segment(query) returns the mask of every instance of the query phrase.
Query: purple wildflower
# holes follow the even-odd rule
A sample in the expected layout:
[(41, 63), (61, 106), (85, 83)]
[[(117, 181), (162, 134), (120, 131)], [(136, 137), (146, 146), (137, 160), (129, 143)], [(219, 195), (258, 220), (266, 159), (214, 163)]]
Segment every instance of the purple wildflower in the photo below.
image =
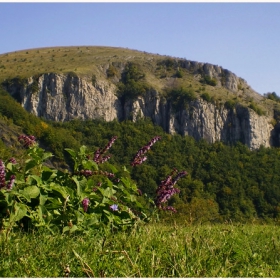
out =
[(118, 211), (118, 205), (116, 204), (114, 204), (110, 206), (110, 209), (113, 211)]
[(18, 139), (22, 144), (23, 142), (23, 146), (28, 148), (29, 147), (33, 146), (36, 142), (36, 140), (34, 136), (33, 135), (29, 136), (25, 135), (20, 135), (18, 138)]
[(142, 191), (139, 189), (137, 189), (137, 191), (140, 197), (141, 195), (142, 197)]
[(104, 156), (102, 155), (106, 154), (104, 153), (110, 149), (117, 138), (117, 136), (112, 137), (111, 139), (106, 146), (102, 150), (98, 149), (94, 154), (93, 161), (94, 161), (98, 164), (103, 163), (108, 160), (111, 156), (110, 155)]
[[(155, 203), (158, 208), (164, 210), (170, 210), (174, 212), (177, 211), (172, 207), (170, 206), (164, 207), (161, 205), (166, 202), (175, 194), (180, 192), (179, 188), (174, 188), (174, 186), (180, 178), (186, 175), (187, 173), (186, 171), (182, 171), (178, 173), (177, 169), (174, 169), (172, 172), (165, 180), (161, 181), (161, 183), (158, 187), (156, 191), (157, 197), (156, 195)], [(177, 171), (177, 174), (173, 180), (172, 177)]]
[(95, 193), (102, 184), (102, 182), (97, 183), (97, 186), (92, 189), (93, 193), (94, 191)]
[(142, 164), (143, 162), (147, 160), (147, 157), (143, 155), (151, 149), (152, 145), (154, 145), (157, 141), (161, 139), (160, 136), (155, 136), (148, 144), (144, 146), (138, 151), (133, 160), (131, 163), (132, 166), (134, 166)]
[(169, 206), (161, 208), (163, 210), (171, 211), (175, 213), (178, 211), (173, 207), (172, 206)]
[(5, 187), (6, 183), (5, 178), (6, 174), (5, 169), (5, 165), (3, 161), (1, 159), (0, 161), (0, 189)]
[(87, 212), (90, 200), (88, 198), (84, 198), (82, 202), (82, 204), (84, 212)]
[(10, 178), (10, 180), (7, 185), (7, 190), (11, 190), (14, 184), (16, 177), (15, 175), (11, 175)]
[(16, 164), (17, 163), (16, 159), (12, 157), (12, 158), (9, 159), (9, 162), (13, 163), (11, 164)]
[(85, 176), (86, 177), (92, 176), (93, 174), (94, 173), (90, 170), (82, 170), (78, 173)]

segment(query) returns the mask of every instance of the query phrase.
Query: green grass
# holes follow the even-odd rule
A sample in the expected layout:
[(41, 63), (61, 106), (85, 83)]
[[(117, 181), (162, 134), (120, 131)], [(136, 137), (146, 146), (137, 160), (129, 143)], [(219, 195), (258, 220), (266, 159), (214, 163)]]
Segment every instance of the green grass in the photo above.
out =
[(1, 243), (0, 277), (64, 277), (64, 269), (68, 264), (71, 271), (69, 277), (217, 277), (280, 277), (280, 246), (279, 227), (272, 225), (229, 225), (176, 226), (153, 224), (139, 227), (125, 234), (121, 232), (107, 234), (93, 233), (89, 235), (81, 235), (69, 236), (65, 235), (51, 236), (38, 233), (28, 234), (12, 233), (6, 242), (2, 233)]

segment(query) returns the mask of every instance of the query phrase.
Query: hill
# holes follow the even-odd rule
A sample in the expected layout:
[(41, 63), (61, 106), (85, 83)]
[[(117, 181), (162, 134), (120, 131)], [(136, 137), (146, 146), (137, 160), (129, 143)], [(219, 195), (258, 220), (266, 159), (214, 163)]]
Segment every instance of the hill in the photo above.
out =
[[(41, 146), (53, 152), (55, 156), (50, 163), (61, 169), (71, 169), (72, 163), (64, 152), (65, 147), (76, 150), (82, 145), (87, 145), (92, 152), (106, 144), (115, 134), (118, 138), (112, 149), (112, 157), (109, 161), (119, 168), (124, 165), (131, 171), (130, 162), (137, 150), (157, 134), (162, 138), (149, 153), (147, 162), (135, 169), (131, 175), (143, 193), (153, 198), (158, 184), (175, 168), (188, 171), (188, 175), (179, 182), (180, 195), (169, 202), (178, 209), (177, 221), (224, 221), (230, 219), (237, 221), (246, 221), (255, 219), (278, 220), (280, 211), (279, 173), (280, 164), (278, 143), (278, 96), (260, 96), (249, 87), (244, 80), (217, 66), (123, 49), (88, 47), (95, 55), (93, 60), (85, 55), (83, 63), (74, 60), (86, 51), (87, 47), (30, 50), (9, 54), (6, 63), (1, 54), (1, 82), (3, 87), (0, 91), (0, 158), (5, 160), (13, 156), (24, 163), (25, 151), (17, 142), (17, 137), (22, 133), (35, 135)], [(36, 55), (42, 55), (43, 66), (49, 55), (60, 53), (64, 54), (72, 52), (73, 57), (61, 55), (61, 60), (68, 64), (71, 60), (76, 68), (55, 69), (35, 68)], [(12, 56), (14, 62), (26, 55), (29, 59), (27, 64), (22, 64), (26, 71), (17, 71), (21, 67), (10, 60)], [(241, 83), (246, 90), (235, 89), (236, 81)], [(222, 72), (227, 74), (222, 86)], [(63, 63), (58, 60), (56, 66), (61, 67)], [(29, 64), (34, 58), (34, 68)], [(126, 53), (117, 61), (122, 52)], [(175, 219), (172, 215), (165, 219)]]

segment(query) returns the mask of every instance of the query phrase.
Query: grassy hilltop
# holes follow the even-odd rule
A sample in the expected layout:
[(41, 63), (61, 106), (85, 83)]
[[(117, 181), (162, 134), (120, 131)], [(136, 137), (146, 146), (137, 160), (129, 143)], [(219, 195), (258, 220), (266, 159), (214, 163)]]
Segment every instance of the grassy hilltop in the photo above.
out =
[(240, 83), (238, 92), (233, 93), (222, 86), (212, 86), (211, 81), (201, 84), (201, 77), (198, 73), (194, 73), (178, 66), (178, 61), (185, 60), (182, 58), (178, 58), (122, 48), (112, 47), (82, 46), (78, 47), (59, 47), (32, 49), (13, 52), (0, 55), (0, 82), (17, 77), (26, 78), (44, 73), (61, 73), (66, 74), (71, 73), (92, 81), (93, 77), (100, 79), (109, 79), (115, 84), (121, 77), (121, 67), (127, 62), (132, 62), (139, 66), (142, 72), (145, 73), (145, 81), (152, 87), (160, 92), (167, 88), (176, 86), (187, 87), (191, 86), (197, 97), (203, 96), (205, 98), (213, 101), (217, 104), (222, 104), (227, 101), (234, 103), (239, 103), (249, 107), (253, 103), (253, 107), (258, 106), (264, 114), (276, 106), (272, 100), (263, 97), (253, 92), (247, 84)]

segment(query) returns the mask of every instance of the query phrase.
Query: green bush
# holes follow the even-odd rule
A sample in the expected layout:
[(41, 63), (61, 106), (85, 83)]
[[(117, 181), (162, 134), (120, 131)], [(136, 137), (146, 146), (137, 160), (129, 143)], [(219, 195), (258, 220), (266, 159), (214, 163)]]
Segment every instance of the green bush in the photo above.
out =
[(265, 114), (263, 110), (258, 106), (254, 103), (256, 102), (251, 102), (250, 106), (249, 104), (249, 108), (250, 108), (255, 111), (259, 116), (260, 114), (260, 116)]
[(163, 60), (159, 62), (158, 61), (158, 65), (162, 65), (164, 66), (169, 70), (170, 70), (175, 67), (177, 66), (177, 64), (175, 60), (171, 58), (168, 58)]
[(175, 73), (175, 77), (179, 78), (183, 78), (183, 74), (182, 70), (177, 70), (176, 75)]
[(280, 102), (280, 97), (278, 96), (277, 95), (275, 92), (271, 92), (273, 93), (268, 93), (265, 95), (268, 99), (278, 102)]
[(150, 88), (150, 87), (147, 82), (144, 81), (145, 75), (144, 73), (136, 64), (132, 63), (128, 63), (128, 64), (125, 68), (124, 72), (122, 73), (122, 77), (121, 81), (117, 84), (118, 89), (117, 93), (123, 102), (130, 99), (134, 99), (145, 94)]
[(174, 111), (182, 110), (186, 108), (189, 102), (196, 100), (197, 98), (193, 89), (189, 88), (182, 87), (178, 87), (170, 90), (167, 92), (167, 97), (170, 102), (172, 107)]
[(224, 106), (228, 109), (232, 109), (235, 108), (238, 102), (235, 100), (227, 100), (224, 105), (226, 105)]
[(108, 78), (110, 78), (116, 76), (118, 72), (117, 70), (113, 65), (109, 65), (109, 67), (106, 72)]
[(211, 85), (212, 86), (216, 86), (217, 84), (217, 80), (215, 78), (211, 78), (211, 77), (207, 75), (205, 76), (204, 77), (200, 79), (200, 82), (203, 84)]
[(37, 228), (46, 228), (52, 233), (63, 232), (86, 231), (91, 228), (95, 228), (107, 225), (116, 229), (120, 228), (124, 229), (147, 217), (143, 211), (142, 205), (137, 201), (138, 191), (137, 186), (129, 178), (129, 172), (124, 168), (122, 173), (113, 166), (107, 164), (108, 171), (103, 171), (94, 160), (89, 157), (85, 146), (81, 147), (78, 153), (70, 149), (66, 149), (75, 163), (73, 173), (64, 172), (44, 166), (43, 161), (51, 157), (51, 153), (46, 152), (33, 143), (33, 137), (21, 138), (27, 141), (24, 145), (29, 146), (28, 153), (24, 168), (18, 166), (14, 160), (4, 164), (0, 159), (0, 203), (1, 207), (0, 220), (0, 227), (8, 232), (13, 228), (22, 228), (26, 230)]
[(209, 94), (207, 93), (202, 93), (201, 96), (202, 99), (208, 102), (211, 102), (211, 98)]

